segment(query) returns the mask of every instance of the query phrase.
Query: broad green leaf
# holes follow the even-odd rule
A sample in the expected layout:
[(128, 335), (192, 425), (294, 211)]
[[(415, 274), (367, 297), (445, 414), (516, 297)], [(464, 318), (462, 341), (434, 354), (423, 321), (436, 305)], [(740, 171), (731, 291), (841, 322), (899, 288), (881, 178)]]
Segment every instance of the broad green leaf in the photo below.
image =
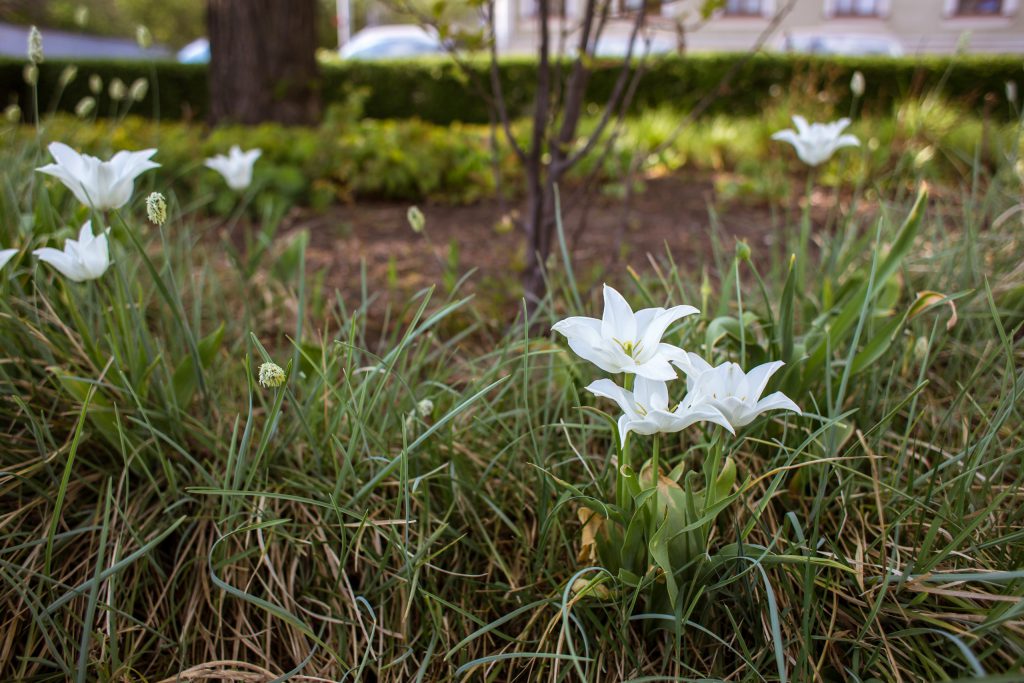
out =
[[(197, 386), (197, 375), (194, 364), (193, 357), (190, 355), (183, 359), (174, 372), (172, 380), (176, 398), (179, 406), (184, 407), (188, 404)], [(200, 340), (197, 345), (198, 355), (203, 369), (208, 368), (222, 345), (225, 328), (223, 321), (214, 332)]]

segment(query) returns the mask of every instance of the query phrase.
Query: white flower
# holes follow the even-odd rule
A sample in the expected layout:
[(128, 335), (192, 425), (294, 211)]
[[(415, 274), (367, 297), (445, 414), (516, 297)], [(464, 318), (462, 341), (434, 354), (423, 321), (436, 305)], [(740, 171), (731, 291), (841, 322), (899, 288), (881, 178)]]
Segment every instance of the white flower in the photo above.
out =
[(816, 166), (830, 159), (836, 150), (850, 146), (859, 146), (860, 140), (852, 134), (841, 134), (850, 123), (850, 118), (843, 118), (835, 122), (826, 124), (820, 123), (809, 124), (805, 118), (795, 114), (792, 118), (797, 130), (787, 129), (772, 134), (772, 139), (790, 143), (801, 160), (811, 166)]
[(771, 376), (785, 364), (781, 360), (758, 365), (746, 374), (737, 363), (727, 362), (713, 367), (697, 354), (688, 353), (686, 361), (676, 363), (687, 376), (688, 402), (695, 407), (702, 406), (716, 408), (734, 428), (746, 426), (762, 413), (772, 410), (789, 410), (798, 414), (802, 414), (798, 406), (782, 392), (775, 392), (765, 397), (760, 398)]
[(56, 162), (36, 169), (40, 172), (56, 177), (68, 187), (79, 201), (96, 210), (119, 209), (130, 200), (134, 187), (134, 179), (145, 171), (161, 166), (150, 159), (157, 150), (149, 149), (136, 152), (120, 151), (107, 162), (86, 154), (80, 154), (65, 144), (54, 142), (47, 147)]
[(51, 248), (40, 248), (32, 253), (42, 261), (48, 263), (73, 282), (83, 282), (101, 277), (110, 265), (108, 241), (106, 232), (93, 236), (91, 221), (87, 221), (81, 228), (78, 240), (67, 238), (63, 251)]
[(18, 249), (0, 249), (0, 270), (18, 253)]
[(232, 146), (228, 155), (217, 155), (206, 160), (203, 165), (216, 171), (222, 175), (230, 188), (239, 191), (246, 189), (251, 183), (254, 163), (261, 155), (261, 150), (257, 148), (243, 152), (238, 146)]
[(696, 404), (688, 398), (670, 409), (666, 382), (637, 377), (633, 392), (627, 391), (609, 379), (599, 379), (585, 388), (595, 395), (611, 399), (624, 411), (618, 420), (618, 426), (621, 442), (624, 447), (628, 433), (633, 432), (644, 435), (678, 432), (700, 421), (713, 422), (733, 431), (727, 418), (714, 406), (702, 403)]
[(259, 383), (266, 388), (276, 388), (282, 386), (287, 379), (285, 371), (278, 365), (272, 362), (266, 362), (260, 365), (258, 372)]
[(677, 320), (699, 312), (693, 306), (681, 305), (666, 309), (660, 307), (644, 309), (634, 312), (622, 296), (614, 288), (604, 285), (604, 312), (601, 320), (579, 316), (570, 317), (556, 323), (551, 329), (565, 336), (571, 349), (578, 355), (610, 373), (628, 372), (653, 380), (672, 380), (678, 375), (668, 362), (673, 359), (685, 359), (685, 351), (660, 341), (668, 326)]

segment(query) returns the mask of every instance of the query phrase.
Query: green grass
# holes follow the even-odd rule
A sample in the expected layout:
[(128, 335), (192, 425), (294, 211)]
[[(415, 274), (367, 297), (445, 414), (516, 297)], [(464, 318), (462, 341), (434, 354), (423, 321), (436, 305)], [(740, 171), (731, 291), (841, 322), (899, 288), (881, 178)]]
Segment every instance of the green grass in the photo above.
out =
[[(724, 244), (703, 279), (663, 256), (645, 273), (609, 273), (636, 306), (693, 302), (704, 314), (671, 330), (668, 338), (708, 357), (753, 362), (790, 353), (790, 372), (779, 380), (806, 416), (764, 421), (746, 430), (732, 453), (740, 471), (737, 498), (719, 518), (711, 543), (719, 549), (741, 540), (746, 553), (721, 563), (682, 619), (667, 621), (648, 612), (645, 591), (617, 590), (607, 599), (572, 594), (573, 579), (596, 574), (579, 560), (581, 500), (614, 492), (613, 436), (581, 388), (598, 374), (551, 336), (519, 321), (498, 328), (459, 287), (418, 292), (406, 301), (379, 302), (380, 283), (362, 282), (360, 297), (329, 291), (304, 264), (305, 235), (277, 236), (274, 209), (241, 255), (202, 229), (203, 203), (183, 194), (162, 232), (145, 222), (142, 201), (156, 178), (142, 176), (132, 206), (110, 217), (114, 265), (100, 281), (74, 286), (35, 261), (28, 252), (70, 234), (86, 216), (30, 171), (42, 158), (34, 141), (10, 145), (4, 141), (0, 244), (22, 250), (0, 273), (0, 676), (13, 680), (161, 680), (219, 670), (222, 680), (296, 673), (296, 680), (430, 681), (629, 680), (829, 681), (1013, 680), (1024, 666), (1023, 370), (1022, 187), (1012, 149), (935, 181), (932, 164), (900, 164), (884, 184), (863, 179), (849, 203), (872, 205), (871, 217), (836, 208), (827, 231), (801, 235), (801, 213), (779, 207), (779, 248), (739, 262)], [(597, 292), (558, 261), (551, 272), (552, 297), (531, 322), (542, 330), (566, 314), (598, 314)], [(703, 433), (695, 429), (663, 440), (662, 459), (692, 462)], [(932, 196), (913, 232), (898, 232), (922, 180), (932, 179)], [(283, 390), (262, 389), (254, 371), (268, 357), (291, 370)], [(914, 308), (916, 294), (939, 291), (938, 305)], [(959, 321), (948, 329), (952, 301)]]

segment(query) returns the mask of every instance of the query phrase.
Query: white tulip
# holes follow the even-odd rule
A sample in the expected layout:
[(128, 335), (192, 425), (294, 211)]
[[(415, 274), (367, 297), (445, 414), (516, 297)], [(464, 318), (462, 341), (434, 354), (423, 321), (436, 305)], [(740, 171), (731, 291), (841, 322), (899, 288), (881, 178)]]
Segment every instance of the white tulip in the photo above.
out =
[(18, 253), (18, 249), (0, 249), (0, 270)]
[(41, 248), (32, 253), (42, 261), (48, 263), (73, 282), (83, 282), (101, 277), (110, 265), (108, 240), (106, 232), (97, 235), (93, 234), (91, 221), (87, 221), (81, 228), (78, 240), (67, 238), (63, 251), (51, 248)]
[(700, 421), (710, 421), (722, 426), (731, 432), (733, 430), (725, 416), (714, 406), (704, 403), (695, 403), (687, 398), (673, 409), (669, 408), (668, 390), (666, 382), (637, 377), (633, 392), (624, 389), (609, 379), (600, 379), (590, 384), (586, 389), (596, 395), (614, 400), (623, 412), (617, 421), (621, 443), (625, 445), (627, 435), (632, 432), (644, 435), (678, 432)]
[(676, 363), (687, 376), (688, 402), (694, 407), (711, 407), (717, 409), (734, 429), (748, 425), (762, 413), (772, 410), (788, 410), (802, 415), (798, 406), (782, 392), (774, 392), (764, 398), (760, 397), (772, 375), (785, 364), (781, 360), (758, 365), (746, 374), (737, 363), (727, 362), (713, 367), (697, 354), (688, 353), (685, 361)]
[(261, 150), (257, 148), (243, 152), (238, 145), (233, 145), (230, 150), (228, 155), (217, 155), (206, 160), (203, 165), (216, 171), (222, 175), (230, 188), (237, 191), (245, 190), (251, 184), (254, 164), (261, 155)]
[(107, 162), (86, 154), (80, 154), (65, 144), (54, 142), (47, 147), (56, 162), (36, 169), (40, 172), (57, 177), (84, 204), (98, 211), (121, 208), (131, 199), (135, 178), (145, 171), (161, 166), (150, 159), (157, 150), (149, 149), (136, 152), (119, 151)]
[(555, 324), (551, 329), (565, 336), (571, 349), (578, 355), (610, 373), (627, 372), (653, 380), (670, 380), (678, 376), (669, 361), (673, 359), (685, 360), (685, 351), (660, 341), (668, 326), (677, 320), (699, 312), (693, 306), (681, 305), (666, 309), (660, 307), (644, 309), (634, 312), (622, 296), (614, 288), (604, 285), (604, 310), (602, 319), (577, 316), (567, 318)]
[(820, 123), (809, 124), (805, 118), (795, 114), (792, 119), (796, 127), (795, 131), (791, 129), (782, 130), (772, 135), (772, 139), (790, 143), (794, 148), (799, 158), (810, 166), (816, 166), (830, 159), (837, 149), (850, 146), (859, 146), (860, 140), (852, 134), (841, 134), (850, 123), (850, 118), (843, 118), (835, 122), (826, 124)]

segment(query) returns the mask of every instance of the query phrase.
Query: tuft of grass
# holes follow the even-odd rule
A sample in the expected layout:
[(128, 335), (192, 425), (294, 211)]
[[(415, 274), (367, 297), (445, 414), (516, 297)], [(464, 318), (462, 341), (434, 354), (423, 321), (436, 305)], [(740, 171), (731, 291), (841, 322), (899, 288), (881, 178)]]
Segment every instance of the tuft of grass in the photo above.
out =
[[(531, 319), (496, 328), (466, 289), (453, 256), (444, 286), (378, 306), (383, 284), (364, 281), (356, 298), (322, 290), (304, 264), (306, 235), (277, 239), (275, 209), (242, 251), (205, 230), (203, 203), (172, 199), (172, 220), (161, 233), (143, 220), (142, 200), (153, 181), (142, 178), (133, 205), (105, 219), (112, 227), (113, 268), (98, 282), (73, 286), (31, 259), (31, 249), (59, 240), (87, 217), (78, 208), (50, 202), (35, 142), (3, 144), (0, 243), (22, 251), (0, 274), (0, 678), (15, 680), (271, 680), (649, 680), (813, 681), (1010, 680), (1024, 667), (1024, 557), (1022, 400), (1021, 182), (1007, 157), (986, 165), (977, 139), (965, 171), (934, 180), (932, 164), (899, 163), (883, 183), (865, 180), (834, 203), (826, 230), (801, 234), (801, 211), (788, 206), (778, 213), (778, 253), (755, 253), (748, 264), (721, 248), (705, 279), (680, 269), (667, 254), (643, 272), (610, 274), (642, 305), (700, 302), (703, 318), (669, 331), (670, 339), (714, 357), (753, 363), (760, 348), (790, 353), (792, 395), (809, 415), (747, 433), (734, 457), (742, 470), (739, 498), (722, 517), (711, 542), (746, 549), (717, 565), (715, 579), (677, 620), (639, 611), (629, 591), (608, 598), (572, 594), (575, 578), (616, 581), (577, 559), (581, 533), (575, 512), (582, 496), (610, 492), (614, 450), (606, 423), (579, 408), (592, 371), (552, 337), (528, 333), (567, 314), (593, 314), (599, 302), (574, 277), (567, 258), (551, 264), (551, 300)], [(911, 239), (897, 239), (919, 184), (930, 179), (933, 189)], [(288, 369), (281, 389), (260, 388), (253, 372), (268, 359)], [(687, 460), (698, 433), (664, 439), (664, 458)]]

